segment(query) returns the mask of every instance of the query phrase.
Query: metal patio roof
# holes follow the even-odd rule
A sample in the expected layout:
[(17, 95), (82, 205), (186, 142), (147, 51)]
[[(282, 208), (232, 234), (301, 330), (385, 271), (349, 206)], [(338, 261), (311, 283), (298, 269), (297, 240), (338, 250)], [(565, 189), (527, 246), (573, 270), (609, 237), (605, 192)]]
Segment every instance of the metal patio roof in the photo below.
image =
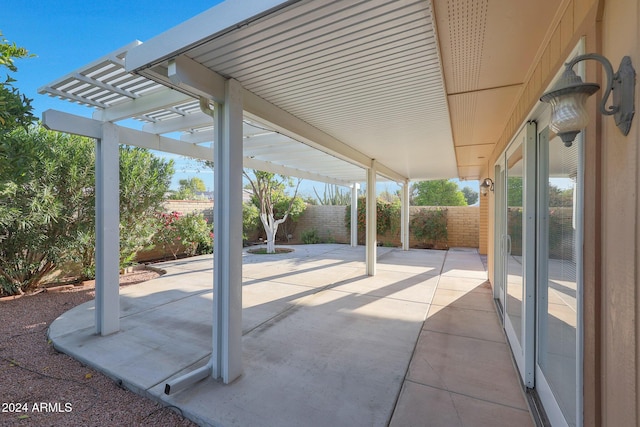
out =
[(219, 76), (236, 79), (247, 91), (367, 157), (387, 167), (399, 176), (410, 179), (434, 179), (457, 177), (457, 166), (447, 100), (430, 2), (422, 0), (404, 1), (373, 0), (295, 1), (232, 1), (223, 3), (197, 16), (133, 49), (127, 60), (127, 68), (169, 86), (189, 91), (170, 74), (177, 60)]
[[(382, 0), (315, 2), (309, 1), (225, 2), (143, 44), (136, 41), (41, 88), (39, 92), (96, 108), (94, 119), (116, 122), (131, 118), (142, 122), (142, 131), (168, 136), (180, 131), (183, 143), (210, 145), (212, 140), (211, 118), (200, 111), (198, 97), (203, 95), (177, 82), (169, 76), (170, 61), (185, 60), (223, 77), (236, 79), (250, 93), (331, 139), (333, 145), (315, 144), (314, 136), (279, 127), (255, 114), (244, 112), (252, 124), (245, 124), (245, 166), (335, 183), (362, 182), (365, 178), (364, 169), (375, 159), (381, 170), (380, 175), (393, 180), (450, 178), (458, 176), (446, 98), (429, 1), (391, 2)], [(149, 54), (156, 58), (148, 62)]]
[(296, 156), (285, 138), (276, 144), (276, 135), (270, 135), (269, 159), (246, 151), (245, 164), (250, 167), (272, 167), (313, 176), (321, 173), (325, 180), (363, 181), (364, 169), (376, 162), (379, 174), (396, 181), (445, 178), (480, 179), (488, 169), (487, 161), (507, 128), (507, 119), (515, 109), (529, 79), (535, 78), (535, 66), (541, 44), (554, 34), (544, 32), (557, 17), (564, 3), (553, 0), (446, 0), (440, 1), (418, 0), (228, 0), (149, 40), (134, 43), (40, 89), (44, 93), (95, 107), (94, 119), (118, 122), (131, 117), (141, 121), (145, 130), (172, 136), (171, 130), (181, 131), (183, 145), (169, 144), (178, 150), (202, 156), (204, 146), (193, 151), (193, 143), (207, 145), (210, 139), (196, 100), (203, 96), (215, 101), (226, 79), (236, 79), (242, 87), (245, 118), (263, 128), (269, 128), (313, 149)]
[[(142, 43), (135, 41), (40, 88), (38, 92), (89, 107), (95, 108), (93, 118), (116, 122), (128, 119), (140, 121), (139, 128), (144, 132), (176, 138), (183, 144), (172, 144), (174, 153), (210, 161), (209, 156), (202, 156), (203, 150), (194, 150), (198, 146), (208, 148), (213, 144), (214, 135), (212, 118), (200, 110), (199, 101), (191, 96), (166, 87), (152, 80), (125, 70), (124, 59), (130, 49)], [(246, 167), (342, 185), (365, 181), (365, 173), (362, 168), (285, 136), (254, 121), (246, 120), (244, 124), (244, 163)]]

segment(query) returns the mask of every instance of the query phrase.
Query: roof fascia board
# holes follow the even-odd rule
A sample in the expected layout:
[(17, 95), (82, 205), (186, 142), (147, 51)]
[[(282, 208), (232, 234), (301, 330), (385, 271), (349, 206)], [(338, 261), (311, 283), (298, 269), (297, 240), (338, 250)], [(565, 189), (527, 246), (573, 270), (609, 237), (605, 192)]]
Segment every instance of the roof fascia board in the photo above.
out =
[(159, 91), (138, 98), (127, 102), (118, 104), (107, 108), (94, 111), (93, 118), (104, 122), (109, 121), (113, 122), (129, 118), (143, 115), (150, 112), (169, 107), (182, 102), (187, 102), (194, 97), (172, 89), (166, 88)]
[(136, 47), (129, 52), (126, 59), (126, 70), (138, 72), (142, 69), (151, 67), (170, 58), (178, 55), (189, 49), (211, 40), (236, 28), (247, 25), (253, 21), (271, 13), (289, 4), (298, 1), (268, 0), (228, 0), (174, 27)]

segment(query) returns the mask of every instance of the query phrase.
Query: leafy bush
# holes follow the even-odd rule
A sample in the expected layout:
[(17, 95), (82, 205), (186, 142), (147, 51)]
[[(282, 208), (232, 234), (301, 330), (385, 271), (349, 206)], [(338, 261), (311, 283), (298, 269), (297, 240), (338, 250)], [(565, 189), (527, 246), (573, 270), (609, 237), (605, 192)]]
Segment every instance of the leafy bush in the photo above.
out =
[(154, 155), (146, 149), (135, 147), (121, 146), (119, 154), (120, 160), (120, 262), (121, 268), (131, 264), (136, 254), (141, 250), (151, 245), (153, 236), (157, 229), (155, 217), (155, 213), (162, 210), (165, 194), (169, 189), (174, 170), (172, 161), (167, 161)]
[(317, 244), (321, 242), (318, 232), (318, 230), (314, 228), (314, 229), (309, 230), (302, 232), (301, 237), (302, 242), (306, 244)]
[(0, 138), (0, 258), (0, 286), (4, 294), (11, 295), (27, 291), (37, 286), (43, 278), (65, 262), (82, 260), (85, 246), (90, 240), (94, 227), (94, 165), (94, 142), (90, 139), (47, 131), (42, 128), (32, 128), (28, 132), (22, 128), (18, 128)]
[(157, 214), (158, 226), (154, 241), (162, 247), (165, 252), (170, 252), (176, 260), (179, 253), (183, 252), (188, 256), (192, 256), (201, 254), (212, 253), (213, 249), (213, 233), (210, 226), (202, 213), (192, 213), (184, 215), (175, 211), (170, 213), (161, 213)]
[[(95, 271), (95, 143), (92, 139), (49, 131), (39, 127), (32, 127), (29, 131), (19, 128), (0, 137), (0, 282), (1, 292), (9, 295), (27, 291), (37, 286), (45, 276), (67, 263), (80, 264), (84, 275), (91, 278)], [(121, 266), (125, 266), (139, 249), (149, 245), (155, 231), (153, 214), (161, 205), (164, 193), (168, 188), (173, 171), (172, 164), (154, 156), (146, 149), (120, 147), (120, 210)]]
[(183, 216), (176, 221), (176, 225), (180, 240), (185, 249), (185, 255), (191, 256), (209, 253), (213, 253), (213, 233), (210, 226), (202, 213), (191, 213)]
[(427, 247), (438, 247), (442, 244), (446, 244), (448, 238), (447, 225), (447, 209), (420, 209), (414, 214), (410, 222), (410, 229), (415, 238)]
[(243, 240), (247, 240), (252, 237), (258, 232), (260, 225), (259, 210), (253, 203), (249, 202), (245, 202), (243, 205)]
[[(399, 229), (400, 219), (400, 206), (399, 202), (389, 202), (378, 198), (376, 201), (376, 230), (378, 235), (382, 235), (388, 232), (397, 233)], [(359, 197), (358, 201), (357, 218), (359, 240), (364, 238), (366, 227), (366, 197)], [(350, 230), (351, 226), (351, 205), (347, 205), (345, 212), (345, 221), (347, 229)]]
[(173, 211), (175, 212), (168, 213), (162, 212), (157, 214), (158, 224), (158, 229), (154, 237), (154, 241), (159, 245), (160, 245), (165, 253), (170, 252), (176, 260), (180, 249), (180, 237), (176, 223), (180, 217), (180, 213)]
[[(28, 128), (37, 118), (33, 115), (31, 101), (14, 86), (16, 80), (7, 74), (5, 81), (0, 80), (0, 134), (5, 134), (18, 127)], [(14, 59), (34, 57), (26, 49), (6, 40), (0, 31), (0, 68), (5, 67), (11, 72), (16, 72), (17, 68), (14, 62)]]
[[(284, 240), (289, 241), (289, 236), (294, 234), (299, 219), (307, 206), (302, 197), (298, 196), (293, 199), (293, 200), (289, 214), (286, 221), (281, 224), (278, 230), (276, 237), (282, 241)], [(280, 202), (274, 206), (274, 212), (278, 215), (285, 212), (286, 207), (284, 202)]]

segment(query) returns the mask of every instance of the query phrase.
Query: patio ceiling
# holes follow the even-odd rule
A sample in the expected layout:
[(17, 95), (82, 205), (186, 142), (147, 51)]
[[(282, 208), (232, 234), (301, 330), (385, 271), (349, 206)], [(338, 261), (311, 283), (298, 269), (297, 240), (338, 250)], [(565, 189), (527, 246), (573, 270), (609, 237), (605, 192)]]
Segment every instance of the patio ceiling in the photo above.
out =
[[(237, 79), (247, 92), (317, 131), (335, 140), (331, 147), (291, 128), (297, 125), (276, 121), (254, 108), (252, 99), (245, 96), (245, 112), (282, 128), (282, 132), (317, 144), (316, 148), (333, 152), (336, 144), (354, 151), (359, 159), (373, 159), (394, 173), (390, 178), (428, 179), (456, 177), (457, 173), (448, 110), (430, 5), (426, 0), (396, 2), (369, 0), (353, 1), (242, 2), (243, 14), (233, 8), (238, 2), (228, 1), (133, 49), (127, 59), (127, 68), (176, 89), (198, 94), (198, 87), (188, 81), (211, 80), (216, 76)], [(182, 73), (189, 78), (177, 77)]]
[(135, 42), (40, 89), (44, 93), (97, 108), (93, 118), (105, 121), (140, 120), (144, 132), (178, 138), (183, 145), (171, 144), (179, 153), (198, 157), (212, 144), (211, 118), (199, 110), (198, 96), (220, 101), (224, 81), (231, 77), (242, 84), (245, 115), (245, 166), (340, 184), (364, 181), (364, 171), (375, 159), (380, 175), (396, 181), (446, 178), (479, 179), (487, 167), (487, 161), (530, 74), (549, 26), (538, 23), (552, 21), (564, 3), (553, 0), (541, 0), (544, 4), (522, 0), (436, 0), (432, 1), (344, 0), (327, 1), (229, 0), (144, 43)]
[[(161, 146), (156, 147), (146, 144), (147, 147), (204, 160), (213, 161), (213, 152), (210, 148), (213, 142), (213, 118), (201, 112), (198, 100), (191, 96), (168, 88), (152, 80), (126, 71), (124, 67), (124, 58), (130, 49), (142, 43), (136, 41), (101, 58), (40, 88), (38, 92), (90, 107), (95, 108), (93, 117), (100, 120), (118, 122), (128, 119), (134, 119), (140, 122), (139, 129), (145, 133), (164, 136)], [(292, 139), (270, 129), (259, 123), (246, 120), (244, 124), (244, 139), (243, 150), (245, 167), (341, 185), (364, 181), (365, 176), (362, 168)], [(134, 144), (145, 146), (144, 139), (136, 140), (135, 134), (128, 139)]]

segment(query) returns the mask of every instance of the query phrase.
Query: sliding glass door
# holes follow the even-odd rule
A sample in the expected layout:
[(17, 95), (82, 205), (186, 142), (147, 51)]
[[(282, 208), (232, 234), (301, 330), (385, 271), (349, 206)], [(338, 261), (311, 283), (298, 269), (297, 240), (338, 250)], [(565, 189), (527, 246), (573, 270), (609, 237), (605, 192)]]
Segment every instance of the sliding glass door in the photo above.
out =
[(548, 110), (538, 114), (538, 122), (528, 122), (507, 149), (495, 167), (496, 249), (494, 296), (503, 315), (504, 328), (522, 380), (526, 387), (536, 392), (548, 418), (553, 426), (582, 426), (582, 353), (581, 319), (582, 223), (582, 143), (579, 136), (571, 147), (565, 147), (561, 139), (550, 133), (548, 126)]
[(538, 394), (553, 425), (581, 426), (581, 337), (579, 328), (581, 315), (582, 205), (582, 179), (581, 138), (577, 138), (571, 147), (565, 147), (559, 137), (550, 138), (549, 127), (544, 127), (539, 134), (538, 220), (538, 279), (537, 296), (536, 387)]
[(534, 326), (533, 297), (534, 279), (532, 266), (534, 262), (534, 253), (527, 244), (534, 241), (534, 210), (535, 212), (534, 182), (527, 177), (535, 168), (535, 149), (536, 127), (534, 122), (526, 124), (507, 150), (503, 159), (496, 168), (500, 173), (496, 180), (499, 185), (496, 194), (496, 225), (501, 230), (498, 237), (501, 255), (496, 267), (497, 287), (498, 291), (497, 300), (503, 310), (505, 330), (523, 381), (529, 387), (533, 387), (533, 334)]

